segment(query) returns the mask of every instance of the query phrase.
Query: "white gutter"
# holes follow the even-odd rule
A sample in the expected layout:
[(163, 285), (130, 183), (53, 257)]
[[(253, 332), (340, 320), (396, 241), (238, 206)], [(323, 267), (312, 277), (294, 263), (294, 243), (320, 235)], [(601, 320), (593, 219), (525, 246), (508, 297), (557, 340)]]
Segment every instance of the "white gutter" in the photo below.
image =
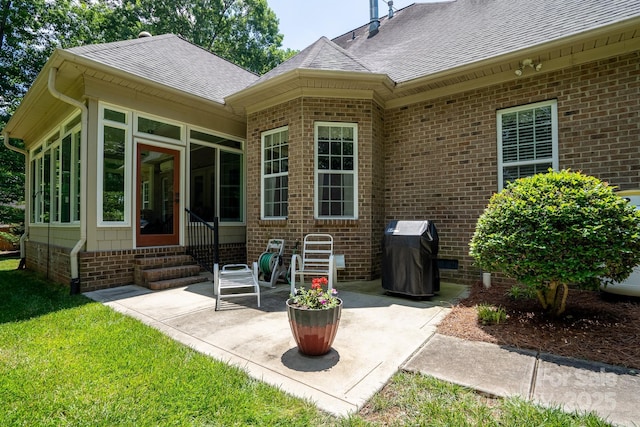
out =
[[(9, 132), (3, 130), (2, 134), (4, 142), (5, 147), (15, 152), (22, 154), (25, 158), (25, 183), (28, 177), (27, 160), (28, 155), (27, 151), (11, 145), (10, 143)], [(28, 210), (25, 209), (25, 217), (24, 222), (25, 226), (25, 230), (20, 239), (20, 257), (21, 259), (19, 268), (24, 268), (26, 257), (25, 243), (24, 242), (28, 235), (28, 223), (27, 214)]]
[(80, 280), (78, 264), (78, 254), (86, 242), (87, 238), (86, 204), (88, 191), (87, 186), (87, 140), (88, 118), (88, 109), (85, 104), (58, 91), (55, 87), (57, 68), (51, 68), (49, 72), (48, 85), (48, 89), (52, 96), (81, 110), (81, 131), (80, 150), (82, 186), (81, 192), (80, 215), (80, 238), (70, 253), (71, 283), (71, 294), (80, 293)]

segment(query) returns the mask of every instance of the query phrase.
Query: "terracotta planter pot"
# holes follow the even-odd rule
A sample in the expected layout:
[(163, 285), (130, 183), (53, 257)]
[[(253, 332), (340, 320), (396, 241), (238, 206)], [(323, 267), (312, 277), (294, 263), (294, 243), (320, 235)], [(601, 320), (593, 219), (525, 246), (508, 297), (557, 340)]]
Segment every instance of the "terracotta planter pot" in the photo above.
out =
[(343, 302), (340, 300), (339, 305), (333, 308), (327, 309), (303, 309), (290, 305), (291, 300), (287, 300), (287, 309), (289, 321), (294, 338), (298, 346), (298, 350), (305, 355), (316, 356), (322, 355), (328, 353), (336, 335), (340, 319)]

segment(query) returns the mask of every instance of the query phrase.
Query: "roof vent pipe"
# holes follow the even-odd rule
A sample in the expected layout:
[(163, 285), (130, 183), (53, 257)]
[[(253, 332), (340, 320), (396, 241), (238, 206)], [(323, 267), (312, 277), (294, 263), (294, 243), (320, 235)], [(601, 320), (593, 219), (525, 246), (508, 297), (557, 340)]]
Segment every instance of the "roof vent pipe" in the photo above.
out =
[(391, 0), (389, 0), (387, 3), (389, 7), (388, 16), (389, 19), (393, 18), (394, 14), (393, 7), (393, 1)]
[(370, 0), (370, 20), (369, 31), (370, 35), (375, 35), (378, 31), (379, 25), (380, 25), (378, 17), (378, 0)]

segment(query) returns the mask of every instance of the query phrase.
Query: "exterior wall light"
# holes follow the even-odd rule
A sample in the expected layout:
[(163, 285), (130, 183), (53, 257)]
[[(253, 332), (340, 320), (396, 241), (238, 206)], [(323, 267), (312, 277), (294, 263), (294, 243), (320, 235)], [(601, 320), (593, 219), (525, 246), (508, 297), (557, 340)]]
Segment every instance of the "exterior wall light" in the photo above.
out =
[(540, 71), (542, 68), (542, 62), (534, 63), (532, 59), (524, 59), (524, 60), (520, 62), (519, 68), (515, 70), (515, 75), (519, 77), (523, 74), (525, 68), (529, 67), (535, 70), (536, 71)]

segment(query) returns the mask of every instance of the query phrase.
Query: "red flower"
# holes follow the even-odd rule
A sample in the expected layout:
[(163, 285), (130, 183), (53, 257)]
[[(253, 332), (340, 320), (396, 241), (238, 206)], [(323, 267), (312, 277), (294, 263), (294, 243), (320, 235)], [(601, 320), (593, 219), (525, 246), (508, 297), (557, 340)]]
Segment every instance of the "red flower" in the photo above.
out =
[(318, 278), (313, 278), (312, 280), (312, 284), (311, 288), (314, 289), (322, 289), (322, 286), (327, 285), (328, 285), (328, 279), (325, 277), (322, 277)]

